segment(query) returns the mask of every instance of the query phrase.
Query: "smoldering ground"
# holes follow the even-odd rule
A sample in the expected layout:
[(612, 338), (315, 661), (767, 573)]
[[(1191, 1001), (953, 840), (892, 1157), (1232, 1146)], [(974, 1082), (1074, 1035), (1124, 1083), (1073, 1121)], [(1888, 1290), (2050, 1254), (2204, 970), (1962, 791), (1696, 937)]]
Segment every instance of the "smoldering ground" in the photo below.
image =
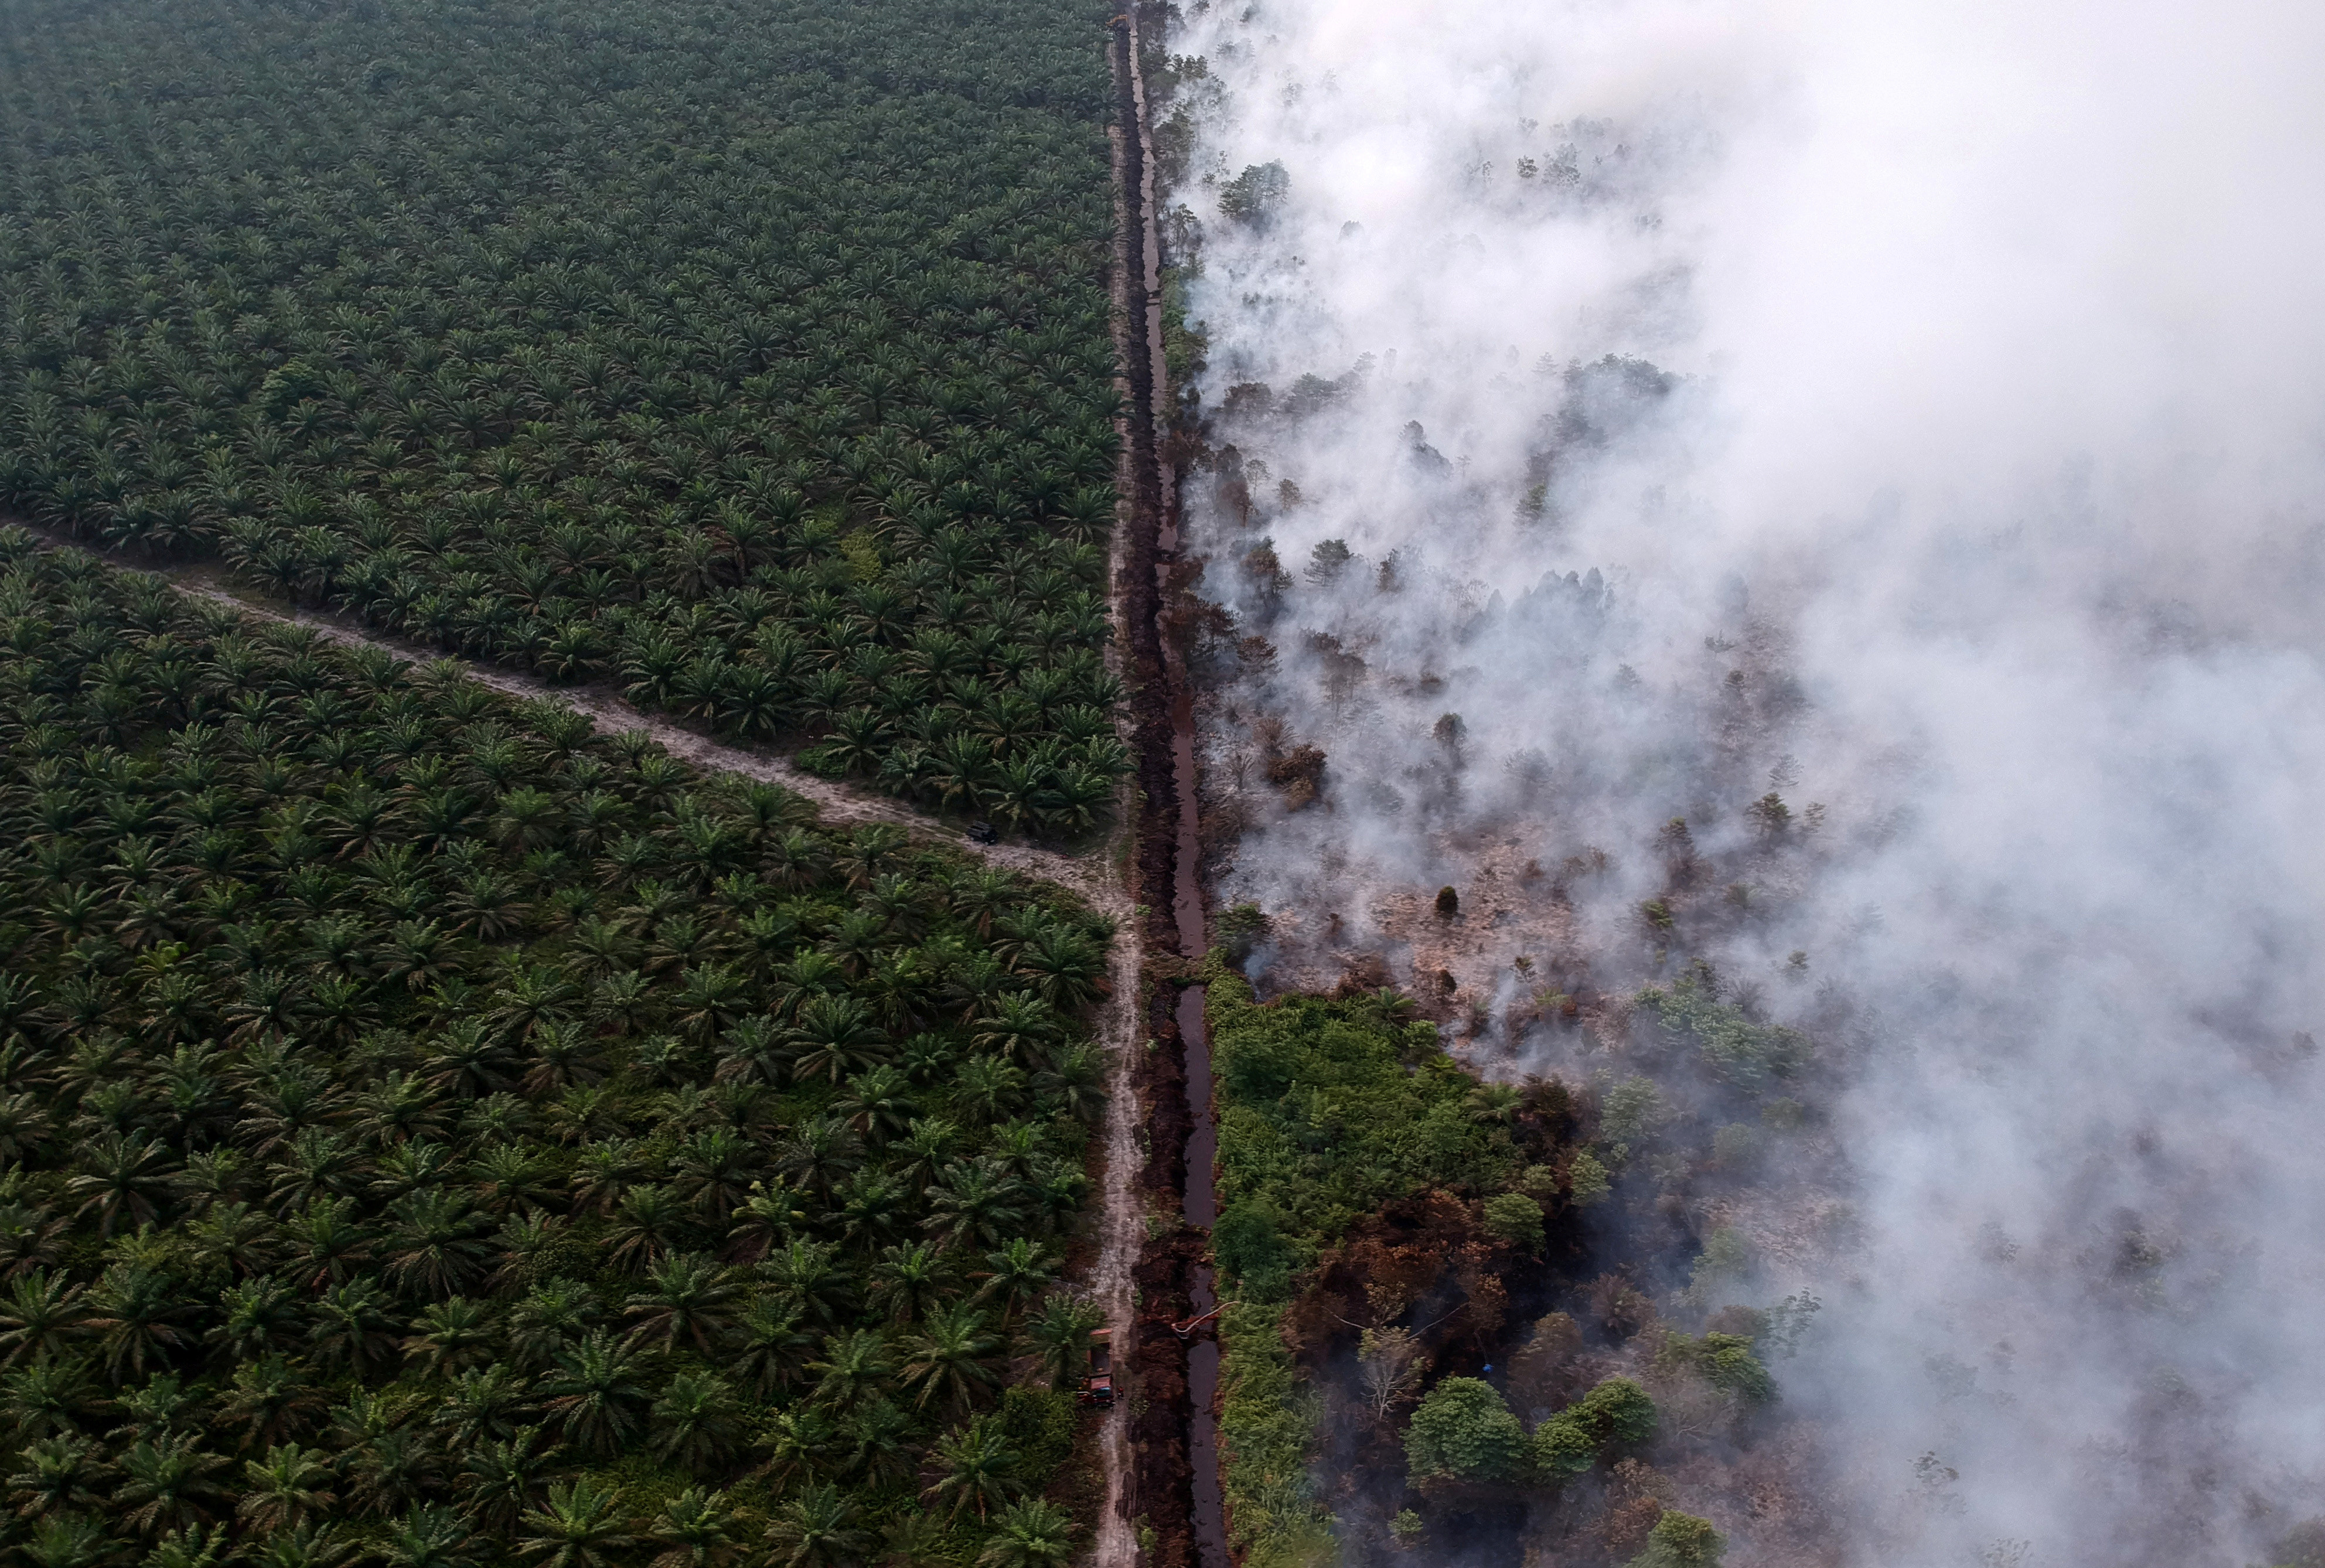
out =
[[(1372, 953), (1422, 990), (1450, 975), (1480, 1063), (1585, 1073), (1608, 1064), (1602, 1034), (1533, 1024), (1522, 959), (1610, 997), (1697, 955), (1770, 1016), (1814, 1023), (1856, 1220), (1819, 1248), (1765, 1247), (1758, 1292), (1815, 1285), (1828, 1307), (1785, 1380), (1787, 1400), (1822, 1420), (1853, 1552), (1866, 1563), (2245, 1563), (2325, 1502), (2320, 1373), (2304, 1330), (2325, 1263), (2316, 1028), (2325, 700), (2317, 601), (2325, 402), (2325, 104), (2311, 89), (2325, 15), (2300, 5), (1593, 4), (1272, 4), (1190, 7), (1175, 39), (1186, 161), (1176, 232), (1200, 241), (1187, 299), (1209, 342), (1200, 388), (1215, 462), (1189, 494), (1221, 626), (1210, 763), (1246, 826), (1226, 890), (1276, 914), (1279, 979), (1315, 979)], [(1673, 878), (1672, 818), (1703, 886), (1653, 916)], [(1438, 885), (1468, 896), (1458, 931), (1432, 918)]]

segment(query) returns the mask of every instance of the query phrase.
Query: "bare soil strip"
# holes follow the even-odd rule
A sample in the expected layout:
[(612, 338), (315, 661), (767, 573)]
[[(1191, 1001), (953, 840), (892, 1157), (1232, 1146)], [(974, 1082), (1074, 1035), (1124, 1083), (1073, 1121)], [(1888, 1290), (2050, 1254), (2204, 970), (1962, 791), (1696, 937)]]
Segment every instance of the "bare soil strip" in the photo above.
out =
[[(769, 748), (723, 742), (640, 709), (600, 687), (563, 686), (489, 664), (455, 658), (470, 680), (513, 697), (550, 701), (585, 715), (608, 735), (640, 731), (695, 766), (775, 784), (814, 803), (826, 821), (840, 824), (889, 824), (1036, 879), (1065, 887), (1117, 922), (1126, 921), (1132, 910), (1111, 869), (1112, 855), (1107, 848), (1079, 857), (1022, 843), (979, 844), (959, 828), (929, 817), (899, 802), (810, 773)], [(303, 627), (337, 645), (375, 647), (408, 662), (425, 662), (447, 657), (370, 631), (341, 617), (273, 606), (239, 590), (211, 563), (164, 563), (134, 567), (163, 578), (181, 591), (260, 619)], [(63, 547), (91, 549), (63, 533), (22, 523), (18, 524)]]
[[(1140, 1107), (1136, 1081), (1144, 932), (1133, 919), (1123, 923), (1109, 961), (1111, 985), (1105, 1026), (1110, 1050), (1101, 1188), (1100, 1250), (1090, 1281), (1091, 1294), (1117, 1353), (1117, 1381), (1134, 1387), (1118, 1369), (1133, 1341), (1135, 1270), (1144, 1236), (1144, 1208), (1136, 1182), (1143, 1164), (1139, 1145)], [(1116, 378), (1125, 411), (1117, 414), (1117, 518), (1109, 546), (1108, 595), (1116, 636), (1108, 651), (1109, 668), (1128, 685), (1133, 660), (1127, 645), (1125, 593), (1132, 537), (1141, 520), (1135, 506), (1131, 411), (1140, 406), (1126, 367), (1131, 303), (1125, 266), (1130, 219), (1125, 198), (1125, 127), (1108, 126), (1114, 175), (1117, 254), (1109, 274), (1110, 317), (1122, 365)], [(1139, 1545), (1128, 1503), (1133, 1454), (1126, 1406), (1108, 1411), (1099, 1435), (1105, 1492), (1090, 1558), (1100, 1568), (1134, 1568)], [(1136, 786), (1126, 780), (1118, 801), (1117, 820), (1126, 832), (1142, 803)], [(1131, 726), (1123, 723), (1125, 745), (1135, 744)], [(1110, 865), (1120, 876), (1128, 869), (1110, 856)]]

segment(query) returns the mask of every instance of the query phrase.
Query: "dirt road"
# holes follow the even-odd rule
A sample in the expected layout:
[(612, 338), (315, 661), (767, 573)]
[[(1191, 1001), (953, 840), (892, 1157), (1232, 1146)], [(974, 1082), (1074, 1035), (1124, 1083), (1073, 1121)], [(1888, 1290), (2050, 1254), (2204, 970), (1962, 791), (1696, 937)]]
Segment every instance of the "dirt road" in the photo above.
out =
[[(1084, 855), (1070, 855), (1023, 843), (978, 843), (959, 828), (927, 816), (894, 799), (808, 772), (771, 749), (722, 742), (635, 707), (604, 688), (562, 686), (493, 665), (459, 659), (469, 678), (488, 688), (517, 698), (545, 700), (588, 716), (605, 733), (643, 732), (694, 766), (776, 784), (814, 803), (824, 821), (842, 824), (886, 823), (1072, 892), (1118, 922), (1127, 919), (1131, 907), (1111, 870), (1112, 855), (1106, 846)], [(273, 606), (236, 589), (208, 562), (139, 568), (171, 581), (178, 589), (259, 619), (304, 627), (339, 645), (375, 647), (412, 663), (442, 656), (369, 631), (344, 617)], [(61, 547), (85, 548), (64, 535), (34, 530)]]

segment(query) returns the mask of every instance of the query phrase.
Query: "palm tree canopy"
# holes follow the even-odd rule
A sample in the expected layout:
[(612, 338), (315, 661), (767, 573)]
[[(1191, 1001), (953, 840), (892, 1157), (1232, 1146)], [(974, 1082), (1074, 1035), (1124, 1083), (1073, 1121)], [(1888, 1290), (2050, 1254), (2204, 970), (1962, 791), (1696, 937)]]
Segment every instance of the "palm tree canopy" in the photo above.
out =
[[(1051, 889), (970, 883), (971, 863), (893, 830), (837, 828), (775, 785), (705, 776), (652, 742), (305, 627), (270, 625), (0, 528), (0, 1441), (35, 1507), (8, 1540), (35, 1563), (433, 1568), (727, 1560), (774, 1514), (799, 1568), (854, 1561), (869, 1546), (865, 1498), (905, 1496), (943, 1418), (907, 1414), (898, 1335), (947, 1335), (921, 1397), (964, 1412), (993, 1399), (1003, 1347), (968, 1304), (977, 1258), (1015, 1241), (1063, 1252), (1079, 1211), (1041, 1196), (1083, 1161), (1088, 1086), (1066, 1075), (1108, 928)], [(1108, 72), (1086, 10), (1042, 0), (977, 7), (623, 4), (111, 8), (30, 0), (12, 11), (0, 154), (0, 512), (138, 559), (207, 561), (224, 582), (424, 648), (632, 700), (908, 799), (1052, 838), (1091, 833), (1129, 765), (1113, 729), (1105, 598), (1118, 439), (1103, 257), (1112, 240)], [(760, 1495), (755, 1440), (806, 1387), (847, 1415), (812, 1438), (793, 1496)], [(969, 1039), (991, 1000), (1022, 994), (1051, 1008), (1038, 1045)], [(986, 1128), (1014, 1118), (1056, 1124), (1037, 1160), (986, 1166)], [(662, 1511), (606, 1479), (644, 1468), (684, 1488)], [(750, 1482), (753, 1514), (722, 1513), (721, 1489)], [(874, 1278), (900, 1241), (927, 1257)]]

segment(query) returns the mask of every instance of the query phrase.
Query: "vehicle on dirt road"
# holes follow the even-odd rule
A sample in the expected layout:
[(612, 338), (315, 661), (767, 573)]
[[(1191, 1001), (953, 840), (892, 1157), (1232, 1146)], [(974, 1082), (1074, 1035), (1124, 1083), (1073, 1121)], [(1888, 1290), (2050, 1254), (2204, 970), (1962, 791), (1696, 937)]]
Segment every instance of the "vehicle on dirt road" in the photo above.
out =
[(1112, 1406), (1114, 1399), (1111, 1359), (1111, 1330), (1100, 1329), (1092, 1331), (1088, 1350), (1089, 1370), (1078, 1391), (1078, 1401), (1082, 1405), (1104, 1407)]

